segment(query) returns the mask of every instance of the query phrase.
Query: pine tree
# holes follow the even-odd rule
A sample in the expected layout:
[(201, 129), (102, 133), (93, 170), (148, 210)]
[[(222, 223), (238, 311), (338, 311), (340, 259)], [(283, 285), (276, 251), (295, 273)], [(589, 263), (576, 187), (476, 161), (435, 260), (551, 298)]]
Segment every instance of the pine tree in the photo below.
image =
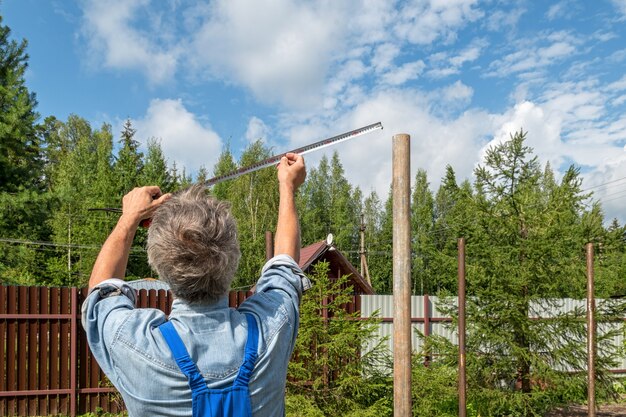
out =
[(124, 124), (119, 142), (121, 146), (113, 166), (113, 172), (115, 177), (116, 193), (120, 198), (134, 188), (146, 184), (140, 184), (140, 179), (142, 175), (143, 165), (143, 155), (139, 150), (139, 142), (134, 139), (136, 131), (132, 126), (130, 119), (127, 119)]
[[(391, 411), (390, 400), (391, 393), (389, 376), (386, 371), (389, 361), (383, 346), (375, 337), (377, 318), (361, 319), (358, 313), (347, 313), (345, 305), (352, 301), (352, 287), (345, 285), (348, 277), (344, 276), (333, 282), (329, 278), (328, 263), (317, 263), (311, 278), (315, 286), (303, 296), (300, 312), (300, 328), (293, 356), (288, 368), (287, 408), (296, 408), (299, 413), (307, 410), (325, 415), (389, 415)], [(371, 348), (364, 352), (363, 347), (369, 344)]]
[[(583, 248), (587, 238), (583, 218), (591, 215), (590, 224), (595, 224), (598, 215), (585, 211), (583, 203), (587, 197), (581, 190), (578, 170), (572, 167), (565, 174), (560, 184), (555, 183), (548, 172), (541, 170), (537, 158), (532, 156), (532, 149), (524, 144), (526, 133), (519, 131), (509, 141), (496, 145), (487, 151), (484, 164), (476, 169), (476, 192), (474, 196), (474, 228), (468, 242), (468, 281), (467, 322), (473, 324), (468, 329), (468, 371), (473, 389), (480, 391), (488, 388), (500, 391), (503, 383), (516, 387), (523, 396), (512, 402), (519, 408), (506, 412), (529, 416), (533, 407), (539, 407), (546, 394), (532, 389), (531, 381), (541, 380), (553, 396), (561, 395), (583, 381), (563, 369), (584, 370), (586, 365), (584, 328), (576, 312), (564, 313), (548, 320), (534, 319), (558, 308), (557, 299), (564, 297), (584, 298), (584, 265)], [(598, 370), (603, 369), (611, 358), (597, 362)], [(599, 371), (603, 382), (608, 380)]]
[(391, 247), (392, 243), (389, 236), (383, 237), (382, 231), (383, 225), (383, 219), (386, 213), (376, 192), (372, 191), (368, 197), (364, 200), (363, 209), (365, 228), (365, 237), (368, 266), (373, 287), (378, 292), (385, 292), (390, 288), (388, 284), (391, 280)]
[(370, 257), (370, 273), (373, 286), (377, 293), (382, 294), (392, 294), (393, 290), (393, 195), (391, 186), (380, 219), (380, 227), (376, 243), (375, 249)]
[(155, 185), (160, 187), (163, 193), (169, 192), (173, 190), (172, 179), (168, 170), (167, 161), (163, 153), (159, 140), (153, 138), (148, 140), (147, 152), (143, 164), (143, 172), (141, 176), (141, 184), (148, 185)]
[[(225, 175), (236, 170), (237, 166), (229, 147), (227, 145), (222, 151), (214, 168), (213, 173), (214, 177)], [(226, 181), (213, 185), (210, 193), (220, 200), (229, 200), (229, 191), (233, 183), (232, 181)]]
[(41, 178), (43, 162), (40, 157), (40, 142), (36, 128), (36, 121), (39, 117), (35, 110), (37, 103), (34, 93), (29, 92), (25, 84), (24, 74), (27, 68), (28, 55), (26, 54), (27, 40), (19, 42), (10, 39), (10, 31), (9, 27), (2, 25), (2, 19), (0, 15), (0, 192), (8, 192), (13, 193), (25, 189), (39, 189), (41, 184)]
[(434, 228), (434, 199), (432, 193), (429, 188), (426, 171), (419, 169), (416, 175), (411, 207), (412, 239), (413, 243), (412, 245), (413, 259), (412, 266), (413, 294), (423, 294), (432, 291), (432, 284), (430, 278), (435, 278), (430, 276), (430, 264), (434, 255), (433, 226)]
[(18, 42), (10, 39), (10, 29), (2, 24), (2, 17), (0, 16), (0, 265), (0, 282), (7, 283), (32, 284), (38, 281), (47, 259), (47, 253), (39, 246), (28, 242), (48, 240), (50, 230), (47, 226), (47, 219), (53, 207), (53, 202), (45, 193), (44, 161), (41, 156), (41, 132), (36, 125), (38, 115), (35, 109), (37, 104), (35, 94), (28, 91), (24, 77), (27, 66), (28, 57), (26, 53), (27, 41)]

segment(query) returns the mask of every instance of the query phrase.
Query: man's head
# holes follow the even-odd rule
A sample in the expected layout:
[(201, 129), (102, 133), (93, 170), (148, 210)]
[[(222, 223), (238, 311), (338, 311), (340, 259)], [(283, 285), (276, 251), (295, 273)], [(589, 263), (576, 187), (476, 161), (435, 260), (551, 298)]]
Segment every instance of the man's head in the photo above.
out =
[(174, 195), (155, 211), (148, 233), (147, 251), (149, 264), (158, 274), (160, 278), (169, 284), (174, 295), (188, 302), (215, 301), (228, 292), (240, 259), (240, 251), (235, 220), (231, 216), (228, 203), (207, 196), (204, 185), (196, 185)]

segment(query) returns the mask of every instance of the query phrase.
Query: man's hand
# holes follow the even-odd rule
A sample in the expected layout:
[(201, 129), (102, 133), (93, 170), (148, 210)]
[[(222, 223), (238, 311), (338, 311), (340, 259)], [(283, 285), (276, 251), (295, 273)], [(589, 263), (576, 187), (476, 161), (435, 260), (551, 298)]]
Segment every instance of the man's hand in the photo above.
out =
[(299, 186), (303, 183), (306, 177), (306, 171), (303, 156), (293, 153), (288, 153), (282, 157), (280, 162), (277, 166), (278, 172), (278, 180), (281, 187), (287, 186), (291, 192), (295, 192)]
[(162, 194), (160, 188), (156, 186), (143, 186), (145, 187), (135, 188), (123, 197), (122, 208), (122, 216), (126, 218), (132, 224), (137, 225), (143, 220), (151, 218), (154, 212), (157, 208), (171, 197), (171, 194)]

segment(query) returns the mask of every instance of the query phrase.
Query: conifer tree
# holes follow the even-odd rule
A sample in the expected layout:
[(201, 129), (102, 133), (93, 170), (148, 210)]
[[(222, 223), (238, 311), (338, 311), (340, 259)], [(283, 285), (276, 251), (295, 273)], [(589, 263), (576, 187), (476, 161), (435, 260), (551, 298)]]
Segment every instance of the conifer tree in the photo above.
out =
[(412, 247), (413, 257), (412, 268), (413, 294), (422, 294), (432, 292), (431, 281), (432, 277), (429, 273), (434, 251), (433, 229), (434, 225), (434, 199), (432, 193), (429, 188), (426, 171), (420, 168), (416, 175), (414, 188), (412, 198), (411, 212)]
[(134, 188), (139, 186), (148, 185), (140, 183), (143, 167), (143, 155), (139, 150), (139, 142), (134, 139), (136, 131), (132, 126), (130, 119), (127, 119), (124, 124), (119, 142), (121, 146), (113, 166), (113, 171), (116, 183), (116, 194), (121, 197)]
[(169, 192), (173, 189), (171, 176), (168, 170), (167, 161), (163, 153), (160, 143), (158, 139), (153, 138), (148, 140), (147, 147), (147, 152), (143, 164), (143, 172), (140, 183), (159, 186), (164, 193)]
[(27, 40), (19, 42), (10, 39), (10, 27), (2, 25), (2, 16), (0, 16), (0, 192), (8, 192), (13, 193), (25, 189), (39, 188), (41, 181), (42, 161), (40, 157), (40, 143), (36, 128), (36, 121), (39, 116), (35, 109), (37, 103), (34, 93), (29, 92), (25, 84), (24, 74), (27, 68), (28, 55), (26, 54)]
[(36, 126), (38, 115), (35, 109), (37, 104), (34, 93), (29, 92), (25, 84), (24, 74), (27, 68), (26, 39), (19, 42), (10, 39), (11, 32), (8, 26), (2, 25), (2, 16), (0, 16), (0, 282), (30, 284), (36, 281), (46, 261), (46, 253), (39, 247), (27, 242), (47, 240), (50, 231), (47, 225), (48, 214), (51, 210), (52, 200), (43, 193), (45, 189), (43, 169), (43, 160), (40, 153), (41, 137)]
[(391, 247), (392, 243), (387, 235), (382, 233), (383, 225), (383, 220), (386, 214), (382, 204), (376, 192), (372, 191), (365, 199), (363, 205), (363, 210), (365, 226), (365, 237), (368, 267), (373, 288), (379, 293), (386, 291), (389, 288), (387, 283), (390, 282), (390, 273)]
[[(473, 229), (467, 243), (468, 263), (467, 322), (473, 324), (468, 329), (467, 348), (470, 353), (467, 361), (472, 389), (485, 394), (485, 389), (496, 390), (504, 395), (521, 395), (505, 404), (515, 404), (516, 409), (481, 411), (491, 415), (511, 414), (530, 415), (541, 406), (547, 394), (540, 390), (533, 390), (532, 381), (540, 380), (553, 396), (562, 395), (583, 382), (567, 370), (581, 371), (585, 369), (585, 333), (578, 311), (553, 315), (560, 305), (557, 300), (564, 297), (584, 298), (585, 281), (583, 249), (587, 238), (584, 217), (589, 216), (588, 223), (593, 226), (599, 218), (599, 213), (586, 210), (583, 204), (587, 197), (581, 190), (579, 172), (572, 166), (558, 185), (547, 171), (542, 171), (530, 148), (524, 144), (526, 133), (519, 130), (507, 141), (494, 146), (487, 151), (484, 164), (475, 169), (476, 191), (474, 195)], [(602, 371), (611, 360), (610, 355), (597, 362), (601, 382), (609, 381)], [(548, 314), (554, 316), (549, 320), (536, 320)], [(510, 386), (512, 390), (502, 391), (502, 384)], [(607, 333), (601, 339), (611, 336)]]
[(293, 356), (288, 368), (287, 408), (300, 413), (308, 411), (313, 415), (347, 415), (351, 416), (372, 415), (389, 415), (391, 411), (391, 392), (388, 371), (389, 359), (383, 345), (375, 337), (377, 318), (360, 319), (358, 312), (347, 314), (345, 305), (351, 301), (352, 287), (347, 285), (346, 275), (334, 281), (329, 279), (329, 264), (322, 262), (315, 265), (311, 278), (315, 286), (303, 296), (300, 312), (301, 317), (300, 328)]

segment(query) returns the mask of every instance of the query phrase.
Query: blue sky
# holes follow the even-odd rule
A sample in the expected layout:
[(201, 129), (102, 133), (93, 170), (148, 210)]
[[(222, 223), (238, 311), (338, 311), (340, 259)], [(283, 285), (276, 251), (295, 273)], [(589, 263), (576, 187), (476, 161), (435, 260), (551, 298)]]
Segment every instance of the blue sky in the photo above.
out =
[[(542, 162), (561, 170), (572, 164), (579, 166), (584, 177), (583, 188), (590, 189), (601, 200), (607, 217), (626, 221), (626, 57), (626, 0), (560, 1), (501, 0), (314, 1), (70, 0), (3, 0), (0, 12), (15, 37), (29, 40), (28, 87), (37, 94), (39, 114), (65, 120), (72, 113), (89, 120), (95, 128), (109, 122), (118, 136), (124, 119), (130, 118), (137, 129), (136, 139), (145, 144), (149, 138), (158, 137), (169, 160), (193, 173), (202, 165), (211, 168), (225, 143), (237, 154), (252, 140), (261, 138), (279, 152), (381, 120), (385, 129), (326, 150), (339, 151), (348, 179), (366, 193), (375, 189), (385, 199), (391, 176), (391, 137), (398, 133), (410, 133), (412, 172), (424, 168), (435, 191), (448, 163), (455, 169), (459, 180), (469, 178), (487, 148), (522, 128), (528, 132), (528, 142)], [(309, 154), (308, 163), (314, 166), (324, 152)]]

